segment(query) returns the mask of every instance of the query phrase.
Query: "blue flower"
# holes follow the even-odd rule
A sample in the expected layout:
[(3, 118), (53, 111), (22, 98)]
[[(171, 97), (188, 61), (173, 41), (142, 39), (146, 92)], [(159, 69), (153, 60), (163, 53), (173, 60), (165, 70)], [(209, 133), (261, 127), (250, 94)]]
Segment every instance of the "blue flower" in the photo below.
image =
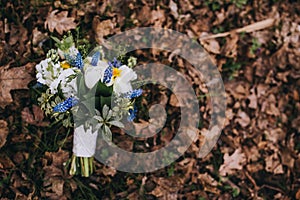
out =
[(137, 89), (133, 90), (129, 92), (125, 93), (124, 97), (127, 98), (131, 99), (134, 98), (139, 97), (143, 92), (143, 90), (141, 89)]
[(40, 88), (44, 86), (45, 85), (39, 82), (37, 82), (33, 87), (33, 88), (37, 89), (35, 88)]
[(110, 82), (113, 74), (113, 67), (109, 66), (108, 66), (104, 72), (103, 84), (104, 83), (106, 84)]
[(93, 66), (97, 66), (98, 61), (100, 57), (100, 52), (98, 51), (94, 53), (92, 57), (91, 64)]
[(127, 118), (128, 121), (131, 122), (136, 118), (137, 110), (136, 106), (133, 107), (135, 108), (130, 108), (129, 110), (129, 114), (128, 112), (129, 116)]
[(69, 98), (62, 102), (56, 105), (53, 109), (54, 112), (65, 112), (74, 106), (78, 104), (79, 101), (77, 101), (79, 100), (73, 97), (69, 97)]
[(110, 83), (113, 75), (113, 69), (115, 68), (119, 68), (121, 66), (121, 62), (119, 61), (118, 61), (115, 57), (111, 63), (109, 60), (108, 65), (109, 65), (105, 71), (104, 70), (104, 74), (103, 83), (107, 84)]
[(67, 55), (65, 56), (68, 62), (71, 66), (76, 67), (80, 69), (84, 68), (83, 67), (83, 60), (81, 55), (79, 51), (76, 55), (77, 56), (73, 56)]
[(119, 68), (122, 64), (120, 61), (115, 58), (114, 58), (112, 62), (108, 62), (109, 66), (112, 67)]

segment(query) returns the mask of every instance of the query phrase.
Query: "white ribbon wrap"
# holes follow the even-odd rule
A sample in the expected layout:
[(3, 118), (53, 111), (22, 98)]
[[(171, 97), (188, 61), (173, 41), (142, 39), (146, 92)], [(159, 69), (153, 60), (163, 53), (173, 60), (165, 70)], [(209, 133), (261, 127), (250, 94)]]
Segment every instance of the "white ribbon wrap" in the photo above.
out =
[(96, 132), (92, 133), (92, 128), (90, 128), (85, 131), (84, 126), (82, 125), (78, 127), (77, 126), (74, 130), (73, 147), (73, 153), (78, 157), (92, 157), (95, 153), (97, 139), (98, 131), (94, 131)]

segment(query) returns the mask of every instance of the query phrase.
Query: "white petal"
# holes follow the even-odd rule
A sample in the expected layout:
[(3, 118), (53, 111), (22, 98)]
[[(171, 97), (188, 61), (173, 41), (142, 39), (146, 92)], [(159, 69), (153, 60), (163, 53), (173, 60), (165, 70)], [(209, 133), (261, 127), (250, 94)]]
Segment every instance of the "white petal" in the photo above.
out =
[(100, 67), (96, 66), (91, 66), (93, 67), (88, 67), (85, 71), (85, 82), (86, 86), (90, 89), (99, 81), (102, 76), (102, 70), (104, 70)]

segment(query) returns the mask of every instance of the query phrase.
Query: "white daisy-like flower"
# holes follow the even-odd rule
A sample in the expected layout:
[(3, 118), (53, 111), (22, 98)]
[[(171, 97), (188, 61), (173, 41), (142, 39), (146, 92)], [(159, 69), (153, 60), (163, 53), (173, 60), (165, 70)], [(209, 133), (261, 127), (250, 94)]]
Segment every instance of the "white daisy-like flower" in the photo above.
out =
[[(90, 89), (95, 86), (95, 85), (103, 76), (104, 72), (108, 65), (108, 63), (101, 60), (99, 60), (96, 66), (88, 65), (88, 66), (85, 70), (85, 82), (86, 86)], [(89, 63), (91, 62), (91, 58), (87, 58), (89, 59)]]
[(137, 79), (137, 75), (132, 69), (125, 65), (123, 65), (118, 68), (115, 68), (115, 66), (112, 70), (112, 76), (110, 82), (106, 85), (109, 86), (113, 85), (113, 90), (116, 94), (120, 95), (118, 94), (126, 93), (132, 91), (132, 88), (131, 81)]
[(59, 84), (60, 84), (60, 88), (61, 88), (64, 95), (67, 98), (76, 94), (77, 90), (76, 82), (76, 78), (70, 79), (71, 74), (72, 75), (76, 75), (76, 72), (71, 68), (63, 70), (62, 70), (58, 77), (54, 80), (51, 83), (49, 87), (50, 88), (50, 92), (53, 94), (57, 93)]
[(58, 77), (61, 70), (62, 70), (59, 63), (55, 64), (53, 62), (52, 63), (50, 58), (46, 58), (48, 59), (43, 60), (38, 64), (36, 66), (37, 73), (36, 77), (38, 82), (48, 86)]

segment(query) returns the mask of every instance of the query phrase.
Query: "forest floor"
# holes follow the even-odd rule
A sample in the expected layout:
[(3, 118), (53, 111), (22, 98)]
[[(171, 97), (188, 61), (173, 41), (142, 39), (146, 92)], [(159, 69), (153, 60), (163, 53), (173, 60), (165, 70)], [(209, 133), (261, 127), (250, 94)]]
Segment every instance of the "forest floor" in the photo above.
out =
[[(0, 29), (0, 199), (221, 199), (300, 199), (300, 63), (300, 1), (262, 0), (204, 0), (144, 0), (140, 1), (118, 0), (88, 1), (66, 0), (23, 0), (11, 1), (1, 0)], [(96, 161), (96, 172), (89, 178), (68, 175), (63, 163), (67, 161), (72, 152), (72, 134), (43, 115), (31, 93), (30, 87), (35, 83), (35, 65), (44, 59), (48, 50), (55, 47), (51, 36), (61, 37), (69, 30), (94, 44), (103, 42), (105, 38), (130, 29), (150, 26), (171, 29), (187, 35), (202, 45), (220, 71), (225, 87), (227, 100), (226, 119), (222, 133), (217, 143), (209, 154), (203, 158), (198, 157), (201, 135), (206, 133), (209, 123), (210, 106), (206, 106), (210, 98), (205, 94), (205, 89), (196, 74), (178, 57), (174, 57), (173, 64), (186, 73), (194, 87), (200, 88), (199, 97), (201, 120), (199, 127), (199, 137), (177, 161), (162, 169), (149, 173), (136, 174), (121, 172)], [(134, 52), (139, 61), (153, 60), (159, 62), (168, 61), (170, 53), (149, 50)], [(172, 139), (174, 132), (169, 126), (165, 133), (146, 141), (154, 145), (152, 150), (162, 147)], [(158, 92), (149, 86), (149, 91), (153, 94), (143, 98), (144, 106), (164, 98), (170, 99), (172, 94), (163, 90)], [(131, 150), (138, 148), (150, 150), (144, 142), (128, 141), (125, 146)], [(173, 113), (179, 111), (175, 103), (167, 99), (166, 107)], [(113, 140), (117, 143), (122, 143), (123, 137), (119, 136)], [(171, 118), (169, 124), (179, 123), (177, 118)]]

